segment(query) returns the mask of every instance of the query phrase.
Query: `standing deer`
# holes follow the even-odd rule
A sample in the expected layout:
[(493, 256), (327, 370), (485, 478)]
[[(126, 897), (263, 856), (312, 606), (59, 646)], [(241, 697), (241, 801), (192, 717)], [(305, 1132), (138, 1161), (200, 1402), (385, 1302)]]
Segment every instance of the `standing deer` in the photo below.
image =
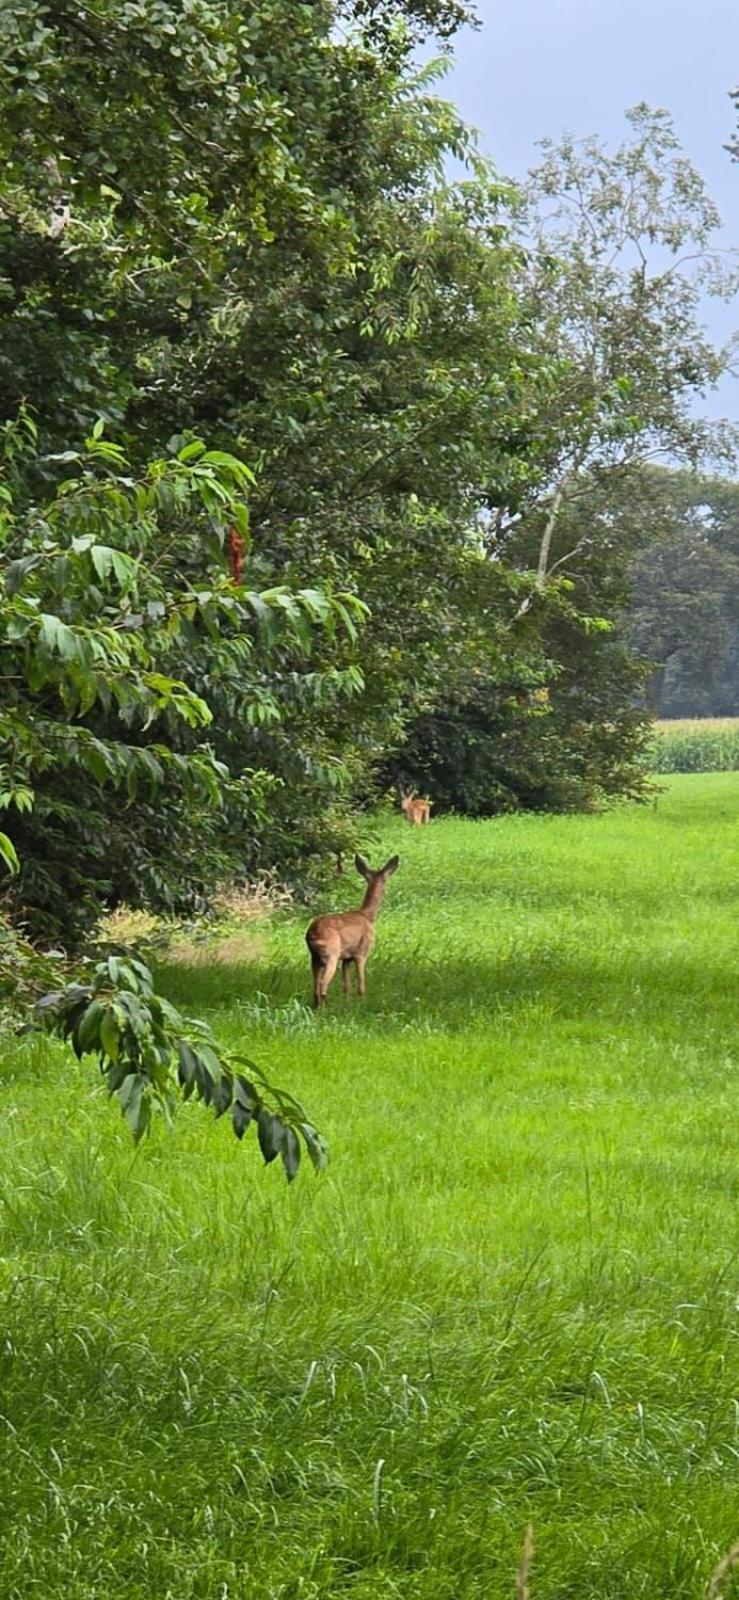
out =
[(401, 807), (405, 814), (409, 824), (415, 826), (429, 824), (431, 802), (420, 798), (412, 791), (406, 791), (401, 784), (397, 784)]
[(359, 996), (365, 995), (365, 967), (374, 939), (374, 926), (388, 881), (399, 865), (399, 856), (393, 856), (380, 870), (372, 870), (362, 855), (355, 855), (355, 868), (366, 881), (367, 887), (361, 907), (357, 910), (319, 916), (310, 925), (306, 933), (306, 941), (310, 950), (313, 974), (314, 1005), (318, 1010), (324, 1002), (327, 990), (341, 960), (345, 1001), (350, 995), (350, 968), (353, 962), (356, 970)]

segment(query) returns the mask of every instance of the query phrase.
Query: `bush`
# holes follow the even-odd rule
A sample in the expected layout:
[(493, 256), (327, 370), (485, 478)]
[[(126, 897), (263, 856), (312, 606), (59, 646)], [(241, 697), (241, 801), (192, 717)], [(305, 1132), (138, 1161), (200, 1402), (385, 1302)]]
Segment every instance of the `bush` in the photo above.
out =
[(0, 643), (3, 647), (5, 691), (0, 712), (1, 855), (13, 875), (7, 906), (32, 939), (78, 949), (103, 910), (124, 902), (133, 908), (174, 914), (198, 906), (219, 883), (249, 868), (252, 839), (262, 834), (274, 780), (253, 766), (258, 728), (282, 725), (281, 662), (285, 657), (306, 703), (354, 691), (359, 675), (330, 663), (325, 674), (309, 659), (317, 632), (334, 652), (337, 629), (352, 644), (363, 608), (352, 596), (277, 585), (262, 591), (247, 587), (233, 555), (235, 538), (246, 540), (251, 472), (239, 459), (192, 440), (133, 476), (119, 446), (105, 440), (98, 424), (80, 451), (64, 451), (65, 480), (36, 501), (29, 480), (40, 459), (34, 422), (24, 411), (0, 436)]

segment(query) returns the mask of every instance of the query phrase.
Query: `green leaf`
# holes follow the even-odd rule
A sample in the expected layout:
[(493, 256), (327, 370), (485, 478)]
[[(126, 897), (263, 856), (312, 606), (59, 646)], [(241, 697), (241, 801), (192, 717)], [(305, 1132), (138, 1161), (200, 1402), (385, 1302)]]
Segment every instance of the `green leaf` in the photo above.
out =
[(109, 579), (113, 566), (113, 552), (110, 547), (102, 545), (94, 545), (89, 552), (96, 573), (101, 582), (105, 583)]
[(137, 1145), (150, 1124), (151, 1109), (145, 1081), (139, 1073), (129, 1073), (118, 1092), (125, 1119)]
[(180, 1040), (177, 1045), (178, 1067), (178, 1079), (181, 1086), (185, 1091), (185, 1098), (188, 1098), (196, 1083), (198, 1067), (197, 1057), (188, 1042), (184, 1040)]
[(309, 1157), (316, 1171), (323, 1171), (328, 1163), (328, 1149), (324, 1141), (313, 1126), (307, 1123), (301, 1122), (298, 1128), (305, 1142)]
[(200, 464), (218, 466), (226, 469), (229, 475), (233, 477), (235, 481), (244, 485), (253, 485), (256, 481), (254, 474), (243, 461), (229, 453), (219, 450), (208, 450), (200, 457)]
[(253, 1119), (253, 1111), (239, 1100), (235, 1098), (232, 1109), (232, 1121), (234, 1132), (237, 1138), (241, 1140), (248, 1129)]
[(292, 1182), (297, 1174), (300, 1165), (301, 1153), (298, 1136), (290, 1126), (285, 1128), (281, 1151), (281, 1156), (288, 1182)]
[(107, 1008), (100, 1027), (100, 1040), (102, 1048), (106, 1056), (114, 1062), (118, 1057), (120, 1032), (118, 1022), (111, 1008)]
[(8, 565), (5, 571), (4, 579), (7, 596), (13, 596), (20, 590), (27, 575), (41, 564), (44, 558), (42, 554), (38, 553), (25, 556), (12, 561)]
[(233, 1090), (231, 1081), (227, 1073), (222, 1070), (218, 1081), (213, 1092), (212, 1102), (217, 1118), (222, 1115), (231, 1107)]
[(77, 659), (79, 652), (78, 640), (72, 628), (60, 620), (57, 616), (42, 613), (39, 619), (39, 639), (41, 644), (52, 653), (56, 653), (63, 659), (68, 661)]
[(104, 783), (114, 775), (114, 766), (110, 755), (99, 742), (95, 741), (81, 746), (80, 755), (83, 764), (97, 782)]
[(192, 440), (183, 447), (178, 453), (177, 459), (184, 463), (195, 460), (205, 452), (205, 446), (203, 442), (199, 440)]
[(85, 1011), (77, 1029), (77, 1036), (81, 1052), (88, 1053), (97, 1047), (101, 1021), (105, 1013), (105, 1008), (99, 1000), (93, 1000)]
[(16, 875), (20, 869), (20, 862), (14, 845), (9, 837), (4, 832), (0, 832), (0, 858), (11, 873)]
[(260, 1149), (266, 1164), (271, 1163), (280, 1153), (286, 1126), (277, 1114), (269, 1112), (263, 1106), (258, 1113), (257, 1126), (258, 1138)]

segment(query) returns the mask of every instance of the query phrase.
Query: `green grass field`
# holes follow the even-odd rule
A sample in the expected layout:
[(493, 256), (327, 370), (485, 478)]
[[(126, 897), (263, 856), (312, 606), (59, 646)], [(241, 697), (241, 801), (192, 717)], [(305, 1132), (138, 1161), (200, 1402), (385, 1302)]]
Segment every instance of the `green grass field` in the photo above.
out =
[[(344, 1010), (337, 978), (324, 1016), (312, 1017), (302, 920), (277, 923), (246, 962), (167, 971), (172, 997), (208, 1015), (223, 1039), (248, 1043), (277, 1081), (299, 1093), (332, 1145), (332, 1167), (318, 1180), (306, 1169), (292, 1186), (196, 1106), (134, 1151), (90, 1064), (80, 1067), (47, 1041), (5, 1046), (1, 1097), (2, 1305), (0, 1336), (0, 1594), (4, 1600), (324, 1600), (496, 1600), (510, 1597), (525, 1523), (535, 1524), (532, 1600), (701, 1596), (717, 1558), (739, 1535), (739, 1178), (736, 917), (739, 774), (672, 778), (656, 806), (591, 817), (510, 817), (486, 823), (440, 821), (421, 831), (388, 819), (365, 842), (370, 859), (401, 849), (368, 974), (367, 1007)], [(335, 905), (356, 903), (354, 876), (337, 880)]]

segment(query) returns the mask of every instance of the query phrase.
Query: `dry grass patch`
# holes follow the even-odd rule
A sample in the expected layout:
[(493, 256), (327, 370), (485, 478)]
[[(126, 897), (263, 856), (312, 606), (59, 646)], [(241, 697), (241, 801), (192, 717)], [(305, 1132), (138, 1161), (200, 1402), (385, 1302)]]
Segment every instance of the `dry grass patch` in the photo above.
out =
[(227, 966), (256, 962), (264, 958), (266, 946), (265, 934), (253, 928), (225, 932), (215, 928), (199, 937), (179, 933), (175, 935), (161, 959), (169, 965), (203, 968), (216, 964)]
[(214, 895), (211, 903), (212, 919), (201, 923), (195, 928), (182, 929), (175, 933), (168, 946), (165, 958), (170, 964), (202, 967), (214, 964), (234, 966), (263, 960), (266, 948), (266, 925), (277, 913), (292, 909), (294, 898), (290, 890), (265, 874), (256, 880), (224, 886)]
[(292, 892), (266, 874), (256, 880), (224, 886), (212, 897), (211, 915), (192, 922), (181, 922), (122, 905), (101, 919), (98, 928), (99, 938), (118, 944), (154, 948), (159, 959), (171, 965), (202, 967), (214, 964), (237, 965), (262, 959), (265, 952), (265, 924), (279, 912), (289, 910), (293, 904)]

